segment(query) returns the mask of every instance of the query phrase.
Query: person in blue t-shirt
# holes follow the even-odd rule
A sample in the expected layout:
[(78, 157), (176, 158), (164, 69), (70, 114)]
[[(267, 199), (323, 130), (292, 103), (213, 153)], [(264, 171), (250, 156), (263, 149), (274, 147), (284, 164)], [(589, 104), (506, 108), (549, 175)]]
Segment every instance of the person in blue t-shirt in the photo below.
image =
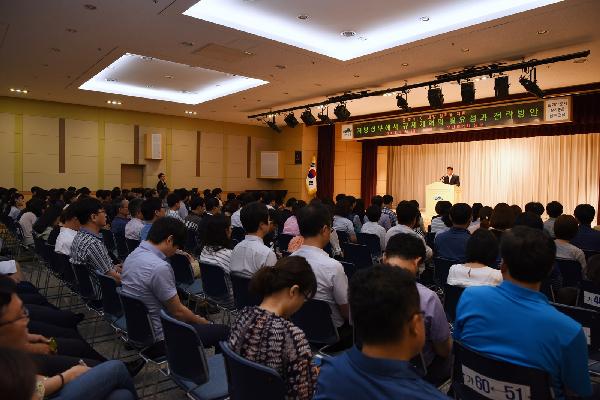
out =
[(524, 226), (516, 226), (503, 234), (501, 245), (503, 283), (498, 286), (479, 286), (466, 288), (457, 306), (454, 328), (454, 339), (469, 348), (492, 358), (545, 371), (550, 375), (557, 400), (565, 399), (565, 390), (583, 396), (590, 396), (592, 391), (588, 369), (588, 357), (586, 337), (581, 325), (552, 306), (545, 295), (539, 292), (541, 283), (551, 272), (555, 257), (556, 249), (555, 243), (546, 232)]
[(448, 398), (431, 385), (420, 378), (409, 361), (419, 354), (425, 343), (425, 331), (423, 314), (420, 308), (419, 293), (416, 286), (414, 275), (404, 269), (385, 265), (378, 265), (371, 268), (362, 269), (355, 273), (351, 281), (349, 291), (349, 302), (356, 335), (362, 343), (361, 350), (356, 345), (348, 351), (336, 357), (323, 359), (314, 398), (315, 400), (380, 399), (414, 399), (431, 400)]

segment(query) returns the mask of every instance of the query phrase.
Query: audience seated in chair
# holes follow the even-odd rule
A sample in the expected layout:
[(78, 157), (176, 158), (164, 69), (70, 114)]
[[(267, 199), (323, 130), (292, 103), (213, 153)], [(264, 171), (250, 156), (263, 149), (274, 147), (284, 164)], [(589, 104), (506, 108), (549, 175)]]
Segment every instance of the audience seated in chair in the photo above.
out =
[(183, 218), (180, 216), (179, 211), (181, 204), (180, 199), (178, 194), (172, 191), (167, 197), (167, 204), (168, 208), (165, 215), (167, 217), (171, 217), (183, 221)]
[(467, 242), (471, 236), (467, 229), (471, 222), (472, 218), (472, 209), (467, 203), (456, 203), (451, 208), (449, 214), (453, 226), (447, 231), (436, 234), (435, 239), (435, 244), (436, 256), (448, 260), (454, 260), (460, 262), (465, 262)]
[(393, 196), (387, 194), (382, 197), (382, 203), (381, 210), (383, 214), (387, 215), (390, 220), (391, 226), (392, 227), (398, 224), (396, 215), (393, 210), (393, 204), (394, 200)]
[(198, 230), (201, 224), (202, 218), (205, 212), (205, 202), (203, 198), (199, 197), (194, 197), (190, 202), (190, 211), (186, 217), (184, 221), (192, 223), (196, 225), (196, 230)]
[(385, 248), (385, 241), (386, 233), (385, 229), (378, 222), (381, 215), (382, 209), (375, 205), (370, 205), (366, 211), (366, 215), (369, 221), (362, 225), (361, 232), (362, 233), (372, 234), (378, 236), (380, 240), (380, 248), (383, 249)]
[(515, 220), (513, 226), (527, 226), (536, 229), (540, 230), (544, 230), (543, 222), (541, 218), (537, 213), (530, 211), (526, 211), (516, 215)]
[(345, 198), (336, 203), (335, 208), (332, 225), (333, 229), (337, 231), (346, 233), (350, 242), (355, 243), (357, 240), (352, 221), (348, 218), (351, 211), (349, 201)]
[(295, 236), (299, 236), (300, 234), (297, 217), (299, 210), (306, 206), (306, 202), (300, 200), (295, 202), (292, 206), (292, 215), (287, 218), (283, 226), (282, 233), (291, 235)]
[(424, 237), (415, 232), (413, 229), (417, 221), (419, 214), (419, 210), (415, 205), (408, 201), (402, 201), (397, 205), (396, 215), (398, 220), (398, 224), (387, 231), (385, 239), (386, 246), (392, 236), (401, 233), (406, 233), (411, 234), (420, 239), (424, 244), (426, 251), (425, 261), (431, 259), (433, 252), (431, 248), (425, 244), (425, 240)]
[(61, 223), (60, 232), (55, 242), (54, 251), (57, 253), (69, 256), (71, 252), (71, 247), (74, 239), (81, 226), (76, 214), (77, 202), (64, 209), (61, 215)]
[[(391, 219), (387, 212), (382, 212), (382, 213), (380, 217), (379, 223), (387, 232), (392, 226), (392, 224)], [(371, 204), (377, 206), (381, 209), (383, 209), (383, 197), (379, 195), (375, 195), (371, 200)], [(366, 215), (363, 218), (362, 224), (368, 222), (368, 219)]]
[(165, 210), (160, 199), (155, 197), (151, 197), (143, 202), (141, 206), (141, 210), (144, 220), (144, 225), (140, 232), (140, 240), (142, 241), (146, 240), (147, 235), (151, 228), (153, 223), (158, 219), (165, 216)]
[(469, 225), (467, 229), (468, 229), (469, 233), (473, 234), (472, 233), (479, 229), (480, 225), (479, 213), (483, 207), (484, 206), (480, 203), (474, 203), (472, 207), (472, 218)]
[(195, 326), (202, 325), (202, 329), (197, 329), (203, 343), (206, 347), (215, 346), (227, 337), (228, 330), (226, 326), (209, 323), (206, 319), (195, 314), (181, 303), (177, 292), (174, 273), (167, 259), (184, 247), (187, 235), (187, 229), (181, 221), (175, 218), (164, 217), (156, 220), (153, 224), (146, 241), (142, 242), (126, 259), (123, 268), (122, 290), (125, 294), (136, 297), (146, 305), (150, 316), (156, 339), (160, 342), (164, 339), (160, 318), (160, 310), (165, 309), (170, 316)]
[(577, 234), (571, 241), (572, 244), (583, 250), (587, 250), (591, 251), (600, 252), (600, 231), (591, 228), (591, 224), (595, 216), (595, 211), (594, 207), (588, 204), (579, 204), (574, 211), (574, 215), (578, 222), (579, 226)]
[(584, 272), (586, 269), (586, 259), (585, 255), (581, 249), (571, 244), (570, 241), (577, 235), (578, 229), (577, 219), (570, 215), (561, 215), (556, 220), (554, 227), (556, 250), (556, 258), (563, 260), (574, 260), (579, 262)]
[(22, 210), (21, 215), (18, 221), (23, 233), (24, 245), (28, 246), (32, 246), (34, 242), (33, 239), (33, 226), (37, 219), (41, 216), (43, 212), (45, 207), (45, 203), (38, 198), (34, 197), (26, 202), (26, 208)]
[(448, 285), (464, 287), (485, 285), (496, 286), (500, 284), (503, 280), (501, 271), (496, 268), (499, 251), (499, 246), (498, 241), (494, 235), (487, 230), (481, 229), (477, 229), (471, 236), (467, 242), (466, 251), (466, 262), (463, 264), (456, 264), (451, 266), (447, 280)]
[(563, 208), (562, 204), (557, 201), (550, 201), (546, 206), (546, 211), (549, 217), (544, 223), (544, 229), (549, 233), (552, 238), (555, 238), (554, 229), (554, 225), (556, 220), (563, 212)]
[(59, 222), (62, 210), (62, 208), (54, 205), (46, 208), (41, 216), (36, 221), (33, 225), (33, 230), (32, 234), (40, 238), (44, 241), (48, 241), (50, 235)]
[(143, 215), (141, 209), (144, 200), (137, 198), (130, 201), (128, 205), (128, 210), (131, 218), (125, 226), (124, 233), (125, 238), (131, 240), (141, 241), (140, 233), (144, 226)]
[(449, 230), (451, 226), (451, 222), (449, 217), (449, 213), (452, 206), (451, 202), (442, 200), (437, 202), (435, 207), (435, 211), (437, 215), (432, 218), (430, 227), (431, 227), (430, 232), (435, 234), (443, 232)]
[(358, 271), (351, 280), (349, 293), (351, 312), (357, 336), (362, 344), (362, 348), (353, 347), (348, 351), (336, 357), (323, 359), (315, 393), (314, 400), (379, 399), (447, 399), (447, 397), (430, 384), (419, 378), (410, 362), (422, 349), (426, 337), (424, 321), (419, 300), (419, 292), (415, 285), (413, 274), (400, 268), (379, 265), (374, 267)]
[(332, 215), (324, 204), (316, 202), (301, 209), (298, 215), (299, 228), (304, 241), (302, 247), (291, 255), (304, 257), (311, 266), (317, 281), (317, 291), (314, 298), (328, 303), (332, 311), (332, 320), (337, 329), (342, 342), (350, 337), (351, 329), (347, 322), (348, 316), (348, 301), (347, 297), (348, 281), (340, 262), (330, 257), (323, 249), (330, 242)]
[(517, 215), (513, 210), (508, 204), (504, 203), (498, 203), (494, 208), (490, 220), (490, 226), (489, 230), (500, 240), (504, 232), (510, 229), (514, 224), (515, 219)]
[[(416, 284), (420, 300), (420, 309), (423, 313), (425, 325), (425, 343), (422, 351), (423, 359), (428, 371), (425, 379), (437, 386), (444, 382), (450, 375), (451, 363), (449, 357), (451, 350), (452, 342), (449, 327), (441, 301), (435, 292), (419, 283)], [(389, 241), (384, 254), (384, 263), (404, 269), (416, 276), (419, 265), (425, 256), (425, 248), (422, 241), (412, 234), (402, 233), (392, 237)]]
[(581, 325), (555, 309), (539, 291), (542, 282), (551, 271), (555, 258), (556, 246), (548, 234), (525, 226), (518, 226), (503, 234), (501, 245), (503, 283), (497, 287), (487, 286), (472, 287), (465, 289), (458, 304), (454, 326), (454, 338), (470, 349), (491, 357), (512, 363), (546, 371), (551, 375), (557, 399), (565, 399), (564, 389), (582, 396), (588, 396), (592, 393), (588, 371), (588, 359), (586, 338)]
[(279, 260), (274, 267), (264, 267), (255, 274), (250, 284), (250, 290), (264, 299), (259, 306), (244, 308), (233, 325), (228, 342), (232, 350), (247, 359), (274, 369), (278, 372), (286, 384), (287, 389), (286, 398), (305, 400), (312, 399), (314, 388), (318, 373), (317, 367), (312, 364), (311, 349), (303, 331), (289, 321), (290, 316), (300, 309), (306, 300), (310, 299), (315, 295), (317, 288), (315, 275), (306, 260), (301, 257), (290, 256)]
[(117, 212), (115, 216), (110, 223), (110, 227), (113, 234), (118, 235), (125, 236), (125, 228), (130, 220), (129, 215), (129, 201), (126, 199), (119, 198), (121, 199), (117, 199)]
[(270, 229), (269, 216), (269, 212), (267, 208), (263, 203), (257, 202), (252, 202), (242, 208), (240, 216), (243, 227), (246, 232), (245, 239), (236, 245), (231, 256), (231, 273), (250, 278), (263, 266), (274, 266), (277, 260), (275, 253), (263, 243), (263, 239)]
[(111, 276), (120, 283), (121, 277), (121, 264), (113, 265), (111, 258), (100, 234), (100, 230), (106, 225), (106, 213), (99, 200), (90, 197), (78, 200), (76, 207), (76, 215), (80, 222), (81, 226), (74, 239), (71, 248), (71, 262), (75, 264), (87, 265), (99, 272)]

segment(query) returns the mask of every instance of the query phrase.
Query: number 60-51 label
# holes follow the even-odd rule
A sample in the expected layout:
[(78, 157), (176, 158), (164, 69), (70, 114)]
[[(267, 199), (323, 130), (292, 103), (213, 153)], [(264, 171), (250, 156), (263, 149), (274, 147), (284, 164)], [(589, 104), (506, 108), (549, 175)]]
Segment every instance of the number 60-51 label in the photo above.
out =
[(506, 382), (496, 380), (483, 375), (463, 365), (462, 368), (464, 384), (468, 387), (485, 397), (494, 400), (527, 400), (531, 398), (530, 386)]

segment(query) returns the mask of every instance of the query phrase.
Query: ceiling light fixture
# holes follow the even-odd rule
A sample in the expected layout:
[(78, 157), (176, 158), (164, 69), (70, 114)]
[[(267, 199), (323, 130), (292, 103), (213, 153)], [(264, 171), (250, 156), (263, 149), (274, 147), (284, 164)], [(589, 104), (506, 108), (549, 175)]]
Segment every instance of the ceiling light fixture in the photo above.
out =
[(286, 67), (285, 65), (284, 65), (279, 64), (274, 66), (277, 68), (282, 70), (287, 68)]
[(474, 102), (475, 100), (475, 91), (476, 91), (474, 82), (464, 82), (462, 83), (461, 84), (461, 94), (462, 102), (466, 104), (470, 104)]
[(254, 55), (254, 53), (249, 51), (245, 51), (243, 52), (246, 56), (250, 56)]
[(538, 31), (537, 32), (538, 35), (543, 35), (548, 33), (548, 30), (540, 30)]
[(324, 107), (323, 106), (320, 112), (319, 112), (317, 116), (321, 122), (328, 124), (331, 124), (332, 122), (328, 115), (328, 108)]
[(347, 30), (348, 31), (343, 31), (339, 34), (342, 36), (348, 38), (356, 36), (356, 32), (355, 31)]
[(71, 33), (76, 33), (79, 32), (75, 29), (71, 28), (67, 28), (66, 31), (66, 32)]
[(91, 4), (85, 4), (84, 7), (85, 8), (88, 10), (95, 10), (98, 8), (95, 5)]
[(301, 114), (300, 119), (304, 122), (306, 126), (310, 126), (315, 124), (317, 121), (313, 114), (312, 113), (310, 108), (308, 108)]
[(529, 69), (529, 77), (523, 76), (519, 77), (519, 83), (524, 87), (526, 91), (534, 95), (539, 98), (543, 98), (545, 94), (544, 92), (537, 84), (536, 68)]
[(120, 105), (122, 104), (121, 101), (115, 100), (107, 100), (106, 104), (116, 105)]
[(16, 93), (23, 94), (27, 94), (28, 92), (28, 90), (27, 89), (11, 88), (10, 87), (10, 91)]
[(499, 76), (495, 78), (494, 86), (495, 96), (497, 98), (504, 98), (509, 96), (509, 77), (504, 75), (503, 76)]
[(342, 102), (336, 106), (334, 110), (334, 113), (336, 117), (337, 117), (339, 121), (346, 121), (351, 115), (350, 111), (347, 108), (345, 102)]
[(184, 46), (190, 47), (194, 46), (194, 43), (192, 42), (187, 41), (183, 41), (179, 43)]
[(267, 123), (268, 127), (279, 133), (283, 132), (282, 131), (280, 127), (276, 124), (275, 116), (273, 115), (271, 120), (266, 120), (266, 125)]
[(423, 16), (418, 19), (423, 22), (427, 22), (431, 19), (427, 16)]
[(398, 93), (396, 97), (397, 103), (397, 107), (402, 110), (405, 111), (409, 111), (410, 109), (407, 99), (407, 93), (408, 92), (405, 91)]
[(402, 63), (401, 65), (402, 67), (406, 67), (410, 65), (407, 63)]
[(461, 48), (461, 51), (464, 53), (466, 53), (470, 51), (470, 49), (468, 48)]
[(297, 16), (298, 19), (303, 20), (307, 20), (311, 17), (309, 15), (305, 14), (301, 14)]
[(442, 89), (436, 86), (430, 86), (428, 90), (428, 99), (429, 103), (432, 108), (441, 108), (444, 103), (444, 97), (442, 91)]
[(185, 114), (190, 115), (197, 115), (197, 112), (195, 111), (186, 110), (185, 113)]
[(299, 123), (293, 112), (290, 112), (284, 119), (284, 121), (287, 126), (291, 128), (295, 128)]

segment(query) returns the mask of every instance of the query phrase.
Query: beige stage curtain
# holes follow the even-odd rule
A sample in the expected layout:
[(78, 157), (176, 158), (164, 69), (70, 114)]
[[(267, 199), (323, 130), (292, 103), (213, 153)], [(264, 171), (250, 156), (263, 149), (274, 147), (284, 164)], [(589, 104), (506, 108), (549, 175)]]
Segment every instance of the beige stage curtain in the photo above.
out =
[(460, 176), (463, 202), (471, 203), (478, 202), (491, 206), (501, 202), (523, 206), (530, 201), (538, 201), (545, 205), (548, 201), (556, 200), (562, 203), (566, 213), (571, 214), (577, 204), (588, 203), (597, 208), (599, 188), (600, 133), (560, 136), (547, 136), (452, 143), (394, 146), (388, 148), (388, 170), (387, 191), (394, 196), (396, 202), (403, 199), (416, 199), (425, 208), (425, 186), (440, 179), (446, 172), (447, 166), (453, 166), (455, 174)]

